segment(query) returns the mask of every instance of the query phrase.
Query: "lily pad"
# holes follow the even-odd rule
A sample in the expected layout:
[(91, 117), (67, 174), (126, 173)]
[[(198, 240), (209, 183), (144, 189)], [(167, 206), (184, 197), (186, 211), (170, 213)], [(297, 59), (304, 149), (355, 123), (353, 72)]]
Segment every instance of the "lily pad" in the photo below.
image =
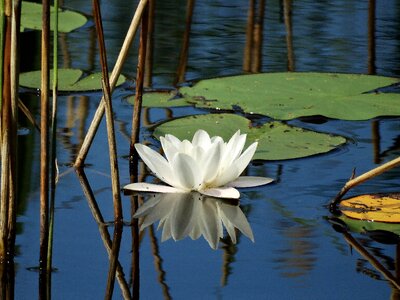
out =
[(251, 122), (246, 118), (232, 114), (206, 114), (186, 117), (167, 122), (162, 124), (155, 129), (154, 134), (157, 138), (166, 134), (172, 134), (181, 139), (191, 139), (196, 130), (200, 129), (204, 129), (212, 136), (218, 135), (227, 140), (239, 129), (244, 133), (248, 133), (247, 145), (257, 140), (258, 144), (257, 150), (253, 159), (268, 160), (277, 160), (298, 158), (327, 152), (332, 150), (345, 143), (346, 139), (342, 137), (312, 131), (288, 125), (278, 121), (266, 123), (259, 127), (251, 127)]
[[(59, 69), (58, 72), (59, 79), (59, 83), (58, 90), (62, 92), (92, 91), (101, 89), (101, 83), (102, 73), (94, 73), (82, 78), (83, 74), (83, 71), (76, 69)], [(41, 85), (41, 72), (40, 70), (34, 71), (22, 73), (21, 72), (19, 80), (21, 86), (29, 88), (40, 89)], [(125, 82), (126, 78), (121, 75), (118, 80), (117, 85), (119, 85)], [(52, 75), (53, 71), (50, 69), (50, 86), (52, 86)]]
[[(21, 26), (20, 30), (23, 31), (27, 28), (37, 30), (41, 30), (42, 26), (42, 5), (39, 3), (34, 3), (30, 2), (22, 1), (21, 14)], [(74, 11), (64, 10), (59, 9), (59, 13), (58, 15), (59, 21), (58, 28), (59, 32), (70, 32), (82, 26), (87, 22), (87, 18), (83, 15)], [(50, 19), (50, 27), (52, 31), (54, 27), (54, 21), (52, 17)], [(54, 14), (55, 10), (52, 5), (50, 9), (50, 14)]]
[(380, 116), (387, 116), (400, 115), (400, 93), (391, 93), (373, 92), (378, 88), (398, 83), (399, 79), (386, 77), (352, 74), (318, 73), (266, 73), (247, 75), (235, 76), (205, 80), (200, 81), (192, 87), (184, 87), (179, 90), (188, 101), (199, 107), (205, 107), (217, 109), (230, 109), (238, 107), (247, 113), (253, 113), (265, 115), (278, 120), (288, 120), (305, 116), (322, 115), (329, 118), (348, 120), (364, 120)]
[[(191, 105), (182, 98), (177, 98), (175, 93), (173, 92), (146, 92), (143, 96), (143, 101), (142, 106), (147, 107), (158, 107), (162, 108), (167, 107), (179, 107), (187, 106)], [(133, 97), (126, 98), (129, 103), (133, 104), (134, 100), (134, 95)]]
[(369, 194), (361, 195), (346, 199), (340, 202), (340, 211), (345, 215), (351, 218), (355, 219), (380, 222), (393, 223), (400, 223), (400, 193), (393, 193), (391, 194)]
[(377, 222), (373, 222), (365, 220), (360, 220), (352, 218), (349, 217), (345, 215), (342, 215), (338, 218), (341, 219), (348, 227), (348, 228), (351, 232), (360, 233), (365, 233), (366, 231), (383, 230), (391, 232), (398, 234), (400, 234), (400, 224), (393, 223)]

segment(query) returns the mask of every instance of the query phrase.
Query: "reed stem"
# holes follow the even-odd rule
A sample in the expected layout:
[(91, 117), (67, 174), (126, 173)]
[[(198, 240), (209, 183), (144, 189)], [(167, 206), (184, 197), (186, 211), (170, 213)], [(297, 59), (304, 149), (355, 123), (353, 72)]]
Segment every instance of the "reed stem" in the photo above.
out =
[[(148, 1), (149, 0), (140, 0), (132, 20), (126, 36), (120, 52), (110, 77), (110, 91), (112, 92), (114, 89), (126, 58), (133, 39), (136, 33), (144, 9)], [(104, 97), (102, 97), (89, 128), (76, 159), (74, 166), (77, 168), (83, 167), (84, 162), (89, 150), (95, 135), (99, 126), (104, 113), (105, 107), (105, 101)]]
[(39, 282), (39, 295), (47, 295), (47, 290), (46, 286), (47, 278), (46, 274), (47, 270), (47, 261), (49, 230), (49, 128), (49, 47), (50, 25), (50, 5), (49, 0), (42, 0), (42, 26), (41, 49), (41, 122), (41, 134), (40, 145), (41, 149), (40, 166), (40, 258), (39, 265), (40, 269)]

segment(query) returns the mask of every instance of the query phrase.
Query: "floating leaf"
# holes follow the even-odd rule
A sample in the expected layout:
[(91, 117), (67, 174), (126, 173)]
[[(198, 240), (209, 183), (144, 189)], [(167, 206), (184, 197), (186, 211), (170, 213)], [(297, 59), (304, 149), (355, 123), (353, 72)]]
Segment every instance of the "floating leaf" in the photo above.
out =
[[(41, 30), (42, 26), (42, 5), (39, 3), (34, 3), (30, 2), (22, 1), (21, 14), (21, 31), (24, 31), (25, 28), (37, 30)], [(59, 21), (58, 28), (59, 32), (69, 32), (82, 26), (88, 21), (85, 16), (76, 12), (71, 11), (67, 10), (63, 10), (59, 9), (59, 15), (58, 13)], [(53, 18), (50, 18), (50, 25), (52, 31), (54, 27), (54, 22)], [(53, 6), (51, 6), (50, 11), (51, 14), (54, 14), (55, 10)]]
[[(102, 73), (97, 73), (91, 74), (83, 78), (83, 71), (76, 69), (59, 69), (58, 72), (59, 79), (59, 83), (58, 90), (66, 92), (86, 91), (101, 90), (101, 83)], [(41, 86), (41, 71), (30, 71), (32, 72), (21, 73), (19, 78), (21, 86), (29, 88), (39, 89)], [(127, 79), (121, 75), (118, 80), (117, 85), (121, 85)], [(53, 71), (50, 69), (50, 86), (52, 86), (52, 75)]]
[[(143, 94), (143, 104), (141, 104), (145, 107), (177, 107), (188, 106), (189, 104), (182, 98), (177, 98), (175, 93), (173, 92), (147, 92)], [(127, 101), (132, 104), (134, 100), (134, 96), (128, 98)]]
[(367, 194), (354, 197), (341, 201), (339, 207), (342, 213), (350, 218), (362, 220), (371, 221), (393, 223), (400, 223), (400, 193), (394, 193), (390, 194)]
[(217, 135), (222, 137), (227, 141), (239, 128), (243, 134), (248, 133), (247, 146), (258, 139), (258, 147), (254, 159), (270, 160), (293, 159), (327, 152), (346, 142), (345, 138), (338, 136), (334, 136), (287, 125), (280, 122), (270, 122), (258, 127), (251, 127), (250, 120), (240, 116), (232, 114), (209, 114), (205, 115), (199, 115), (176, 119), (162, 124), (156, 128), (154, 134), (158, 137), (167, 134), (172, 134), (181, 139), (191, 139), (195, 131), (199, 129), (204, 129), (212, 136)]
[(189, 101), (199, 107), (205, 107), (217, 109), (230, 109), (238, 107), (247, 113), (261, 114), (280, 120), (287, 120), (305, 116), (321, 115), (331, 118), (349, 120), (363, 120), (381, 116), (400, 115), (400, 94), (390, 93), (374, 93), (375, 89), (397, 83), (399, 79), (379, 76), (348, 74), (320, 73), (268, 73), (264, 74), (258, 74), (235, 76), (205, 80), (200, 81), (192, 87), (184, 87), (179, 90)]

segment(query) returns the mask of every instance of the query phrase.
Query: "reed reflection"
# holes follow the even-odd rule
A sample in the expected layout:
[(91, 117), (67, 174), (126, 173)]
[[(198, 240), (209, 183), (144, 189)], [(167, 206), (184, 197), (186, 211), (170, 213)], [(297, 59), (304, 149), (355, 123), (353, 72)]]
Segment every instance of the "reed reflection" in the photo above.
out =
[(196, 192), (191, 193), (171, 194), (155, 194), (142, 205), (133, 217), (142, 218), (140, 230), (142, 230), (156, 222), (159, 221), (158, 229), (162, 229), (162, 242), (172, 238), (176, 241), (180, 240), (188, 236), (194, 240), (203, 236), (206, 240), (212, 249), (218, 249), (219, 239), (224, 237), (224, 227), (233, 243), (236, 243), (236, 230), (238, 230), (254, 242), (253, 232), (248, 222), (246, 217), (242, 211), (237, 200), (215, 198), (203, 195)]

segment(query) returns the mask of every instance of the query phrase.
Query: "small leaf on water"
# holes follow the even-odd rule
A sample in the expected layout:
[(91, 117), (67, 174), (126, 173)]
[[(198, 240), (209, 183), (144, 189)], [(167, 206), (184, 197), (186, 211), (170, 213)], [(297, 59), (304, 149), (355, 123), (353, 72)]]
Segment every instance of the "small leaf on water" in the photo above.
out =
[(270, 122), (258, 127), (251, 127), (251, 121), (246, 118), (232, 114), (208, 114), (204, 115), (198, 115), (181, 118), (176, 119), (162, 124), (155, 129), (154, 134), (157, 138), (166, 134), (172, 134), (181, 139), (191, 139), (193, 135), (198, 129), (202, 129), (208, 132), (212, 136), (221, 136), (226, 142), (239, 128), (242, 133), (247, 133), (248, 137), (246, 143), (246, 147), (255, 141), (258, 141), (258, 147), (253, 159), (268, 160), (277, 160), (298, 158), (328, 152), (345, 143), (346, 139), (342, 137), (321, 133), (292, 126), (279, 122)]
[[(82, 78), (83, 74), (83, 71), (76, 69), (59, 69), (58, 72), (59, 79), (58, 90), (62, 92), (92, 91), (101, 89), (101, 83), (102, 73), (94, 73)], [(34, 71), (22, 73), (21, 72), (19, 80), (21, 86), (29, 88), (39, 89), (41, 86), (41, 70), (37, 71)], [(118, 80), (117, 85), (124, 83), (126, 79), (122, 74)], [(50, 70), (50, 86), (52, 86), (53, 70)]]
[(400, 193), (392, 193), (390, 194), (366, 194), (357, 196), (341, 201), (339, 208), (342, 213), (348, 217), (361, 220), (392, 223), (400, 223)]
[[(34, 3), (30, 2), (22, 1), (21, 12), (21, 31), (24, 31), (25, 28), (37, 30), (41, 30), (42, 26), (41, 18), (42, 14), (42, 5), (39, 3)], [(79, 13), (68, 10), (63, 10), (59, 9), (59, 13), (58, 15), (59, 21), (58, 28), (59, 32), (69, 32), (82, 26), (88, 21), (85, 16)], [(50, 18), (50, 27), (52, 31), (54, 27), (54, 22), (53, 18)], [(50, 12), (52, 15), (55, 11), (53, 6), (51, 6)]]

